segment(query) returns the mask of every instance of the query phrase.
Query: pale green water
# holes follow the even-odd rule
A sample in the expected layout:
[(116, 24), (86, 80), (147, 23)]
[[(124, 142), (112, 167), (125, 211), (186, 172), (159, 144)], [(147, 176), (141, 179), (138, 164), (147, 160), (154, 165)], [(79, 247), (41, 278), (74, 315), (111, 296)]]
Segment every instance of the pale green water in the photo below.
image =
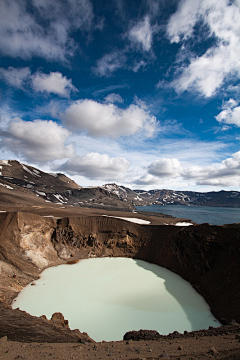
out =
[(61, 312), (69, 322), (70, 328), (86, 332), (96, 341), (103, 341), (121, 340), (126, 331), (143, 329), (156, 330), (163, 335), (175, 331), (179, 332), (196, 330), (221, 325), (211, 314), (209, 307), (203, 298), (184, 280), (179, 276), (166, 269), (144, 261), (125, 258), (91, 258), (72, 265), (62, 265), (46, 269), (34, 286), (29, 285), (22, 291), (13, 303), (13, 308), (19, 308), (35, 316), (46, 315), (49, 319), (54, 312)]

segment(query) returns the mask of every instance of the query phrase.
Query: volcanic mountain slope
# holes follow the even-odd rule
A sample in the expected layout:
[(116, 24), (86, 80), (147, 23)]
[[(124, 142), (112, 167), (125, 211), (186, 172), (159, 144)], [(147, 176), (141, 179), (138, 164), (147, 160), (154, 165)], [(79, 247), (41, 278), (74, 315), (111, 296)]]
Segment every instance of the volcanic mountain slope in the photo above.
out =
[(240, 192), (234, 191), (228, 191), (210, 192), (204, 193), (188, 191), (179, 191), (160, 189), (147, 191), (141, 190), (132, 190), (128, 188), (114, 184), (107, 184), (102, 186), (92, 187), (81, 187), (65, 175), (60, 173), (51, 174), (14, 160), (2, 160), (0, 163), (0, 195), (1, 203), (9, 203), (18, 204), (18, 198), (20, 203), (30, 203), (39, 202), (40, 199), (50, 203), (57, 203), (63, 205), (71, 205), (77, 207), (83, 207), (114, 210), (133, 211), (135, 206), (144, 205), (186, 205), (240, 207)]
[(0, 195), (1, 203), (12, 203), (16, 205), (18, 204), (39, 202), (36, 198), (42, 199), (47, 202), (68, 205), (99, 208), (106, 208), (131, 211), (134, 207), (121, 199), (115, 194), (108, 191), (101, 187), (83, 188), (78, 185), (72, 180), (63, 174), (60, 173), (52, 174), (47, 173), (35, 168), (17, 161), (11, 160), (2, 160), (0, 163)]
[(116, 194), (119, 198), (135, 206), (148, 205), (188, 205), (211, 206), (234, 207), (240, 207), (240, 192), (234, 191), (230, 191), (208, 192), (205, 193), (189, 191), (178, 191), (162, 189), (150, 190), (151, 191), (137, 190), (131, 190), (122, 186), (119, 186), (115, 184), (107, 184), (102, 187), (112, 193)]

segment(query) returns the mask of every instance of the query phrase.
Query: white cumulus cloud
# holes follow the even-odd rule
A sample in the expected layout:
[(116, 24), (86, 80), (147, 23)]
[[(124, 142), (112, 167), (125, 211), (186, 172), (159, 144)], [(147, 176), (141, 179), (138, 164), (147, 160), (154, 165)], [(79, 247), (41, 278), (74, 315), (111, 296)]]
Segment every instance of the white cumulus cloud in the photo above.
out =
[(138, 179), (133, 182), (137, 185), (145, 186), (148, 185), (155, 185), (159, 183), (159, 178), (156, 177), (150, 174), (147, 173), (145, 174)]
[(77, 89), (73, 86), (72, 81), (71, 79), (67, 79), (67, 77), (62, 75), (60, 72), (51, 72), (48, 74), (37, 72), (32, 77), (32, 85), (33, 89), (37, 92), (41, 92), (54, 93), (60, 96), (65, 97), (69, 97), (71, 91), (77, 91)]
[(130, 163), (126, 158), (120, 157), (111, 157), (107, 154), (92, 153), (88, 153), (88, 154), (80, 156), (75, 157), (70, 159), (62, 165), (59, 169), (62, 171), (67, 171), (71, 175), (80, 175), (85, 177), (89, 179), (94, 179), (110, 181), (123, 179), (128, 168)]
[(14, 118), (10, 123), (5, 134), (5, 136), (2, 141), (3, 146), (17, 155), (23, 157), (27, 160), (42, 163), (53, 160), (66, 158), (75, 155), (72, 145), (67, 145), (66, 142), (70, 134), (68, 130), (63, 128), (52, 121), (35, 120), (32, 122), (28, 122), (18, 118)]
[(223, 105), (223, 110), (215, 117), (218, 122), (223, 123), (234, 125), (240, 127), (240, 106), (236, 106), (239, 104), (233, 99), (231, 99)]
[(31, 71), (29, 67), (18, 68), (10, 67), (6, 68), (8, 69), (0, 68), (0, 76), (8, 85), (24, 90), (31, 86), (35, 92), (40, 92), (53, 93), (58, 95), (62, 97), (69, 97), (71, 92), (77, 90), (72, 83), (72, 80), (68, 78), (59, 72), (51, 72), (47, 74), (41, 72), (37, 72), (31, 75)]
[(167, 34), (172, 42), (180, 42), (189, 39), (193, 35), (194, 27), (199, 20), (209, 27), (209, 36), (216, 36), (216, 44), (210, 48), (201, 56), (193, 56), (190, 60), (189, 65), (183, 67), (181, 75), (177, 78), (171, 84), (178, 93), (187, 90), (193, 90), (197, 91), (207, 98), (214, 95), (217, 91), (229, 77), (234, 76), (240, 77), (240, 60), (238, 55), (240, 51), (240, 5), (239, 1), (230, 2), (227, 0), (180, 0), (177, 12), (171, 16), (167, 28)]
[(159, 186), (159, 182), (161, 181), (161, 183), (165, 180), (169, 180), (180, 176), (182, 169), (181, 164), (179, 160), (175, 158), (164, 158), (153, 161), (147, 168), (147, 172), (144, 174), (138, 179), (133, 182), (137, 185), (144, 185), (142, 186), (150, 185), (154, 185)]
[(175, 159), (168, 158), (164, 158), (155, 161), (151, 164), (149, 165), (148, 169), (148, 173), (157, 177), (174, 177), (179, 176), (179, 174), (181, 170), (181, 165), (178, 159), (174, 158)]
[(91, 136), (96, 137), (108, 137), (117, 138), (123, 136), (128, 136), (133, 135), (140, 131), (144, 131), (146, 137), (152, 136), (156, 128), (156, 118), (148, 112), (144, 105), (140, 103), (132, 104), (125, 109), (120, 108), (114, 104), (103, 104), (93, 100), (86, 99), (84, 100), (79, 100), (71, 104), (61, 116), (62, 120), (68, 129), (86, 132)]

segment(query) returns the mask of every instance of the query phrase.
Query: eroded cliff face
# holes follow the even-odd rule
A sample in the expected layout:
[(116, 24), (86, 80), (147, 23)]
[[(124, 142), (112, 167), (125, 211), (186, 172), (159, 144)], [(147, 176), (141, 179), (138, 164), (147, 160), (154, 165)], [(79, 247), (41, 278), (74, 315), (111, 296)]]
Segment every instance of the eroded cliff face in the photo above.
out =
[(56, 225), (54, 221), (50, 218), (46, 218), (33, 214), (16, 212), (10, 213), (0, 214), (0, 249), (1, 293), (0, 298), (8, 304), (24, 286), (32, 280), (37, 278), (43, 269), (47, 267), (62, 263), (57, 254), (51, 241), (53, 232)]
[[(0, 214), (0, 276), (1, 280), (0, 289), (0, 298), (3, 306), (9, 305), (13, 299), (24, 286), (38, 277), (44, 268), (51, 266), (86, 258), (107, 256), (130, 257), (140, 259), (163, 266), (179, 274), (193, 285), (209, 304), (215, 316), (222, 322), (229, 322), (233, 319), (240, 323), (240, 312), (239, 308), (240, 294), (240, 266), (239, 262), (240, 248), (240, 225), (213, 226), (205, 224), (188, 227), (182, 227), (159, 225), (140, 225), (114, 218), (99, 216), (84, 216), (59, 219), (47, 218), (32, 214), (14, 212), (16, 213)], [(34, 318), (34, 324), (40, 321), (39, 326), (54, 327), (47, 320)], [(21, 318), (21, 311), (15, 310), (15, 318)], [(33, 317), (25, 313), (24, 317), (30, 322)], [(81, 339), (80, 333), (69, 338)], [(5, 313), (12, 314), (13, 310), (9, 309)], [(5, 331), (11, 332), (9, 328), (5, 327)]]
[(65, 218), (57, 222), (57, 226), (52, 236), (52, 241), (59, 257), (65, 260), (72, 260), (92, 257), (115, 256), (119, 256), (134, 257), (144, 242), (147, 243), (149, 239), (149, 227), (145, 228), (129, 222), (113, 218), (98, 216), (100, 217), (77, 217)]

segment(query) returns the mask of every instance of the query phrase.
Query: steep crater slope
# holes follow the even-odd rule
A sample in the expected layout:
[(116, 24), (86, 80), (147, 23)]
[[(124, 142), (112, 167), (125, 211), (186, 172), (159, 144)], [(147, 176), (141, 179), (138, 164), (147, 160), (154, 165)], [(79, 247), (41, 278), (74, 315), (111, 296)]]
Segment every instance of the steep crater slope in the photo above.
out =
[(77, 341), (91, 341), (86, 334), (70, 331), (60, 318), (62, 326), (60, 329), (46, 319), (40, 319), (10, 308), (11, 301), (26, 284), (37, 279), (43, 269), (47, 267), (91, 257), (110, 256), (119, 256), (137, 258), (163, 266), (177, 273), (191, 283), (206, 300), (210, 306), (213, 313), (222, 323), (227, 323), (233, 320), (240, 322), (240, 311), (239, 307), (240, 293), (239, 285), (240, 281), (240, 266), (239, 262), (240, 248), (240, 225), (211, 226), (207, 224), (197, 225), (185, 228), (184, 227), (153, 225), (140, 225), (114, 218), (98, 216), (86, 216), (65, 218), (57, 220), (33, 214), (16, 212), (0, 214), (0, 253), (1, 283), (0, 287), (1, 311), (1, 321), (0, 336), (7, 335), (11, 340), (30, 341), (66, 342)]

